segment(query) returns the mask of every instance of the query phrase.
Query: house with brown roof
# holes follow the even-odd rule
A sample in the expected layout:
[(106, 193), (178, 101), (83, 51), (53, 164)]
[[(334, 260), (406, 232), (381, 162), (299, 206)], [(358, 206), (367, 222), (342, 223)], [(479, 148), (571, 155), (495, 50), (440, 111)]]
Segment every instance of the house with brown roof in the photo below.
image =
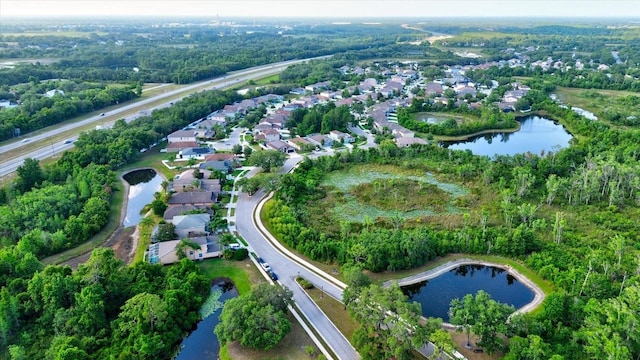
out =
[(293, 147), (286, 143), (280, 140), (274, 140), (276, 141), (271, 141), (266, 143), (266, 145), (267, 149), (276, 150), (285, 153), (291, 153), (295, 151)]
[(185, 149), (194, 148), (199, 147), (199, 143), (198, 143), (194, 141), (192, 142), (172, 142), (167, 144), (165, 148), (166, 152), (178, 152)]
[(319, 148), (324, 147), (331, 147), (333, 143), (333, 140), (327, 136), (322, 134), (314, 134), (306, 136), (306, 139), (317, 147)]
[(311, 142), (304, 138), (298, 136), (288, 140), (289, 144), (297, 150), (300, 151), (314, 149), (315, 145), (311, 143)]

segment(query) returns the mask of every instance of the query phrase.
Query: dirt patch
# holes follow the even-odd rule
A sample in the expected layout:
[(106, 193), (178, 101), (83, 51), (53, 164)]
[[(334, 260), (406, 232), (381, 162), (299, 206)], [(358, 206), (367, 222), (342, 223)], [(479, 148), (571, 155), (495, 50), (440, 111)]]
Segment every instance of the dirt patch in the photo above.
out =
[(137, 237), (139, 233), (137, 225), (136, 227), (130, 227), (118, 230), (105, 245), (105, 246), (113, 249), (115, 253), (116, 257), (122, 260), (126, 263), (130, 263), (133, 258), (135, 251), (135, 245), (137, 242)]
[[(467, 341), (467, 336), (465, 332), (457, 332), (454, 330), (448, 330), (451, 335), (454, 342), (457, 350), (469, 360), (491, 360), (500, 359), (504, 355), (500, 352), (490, 355), (484, 352), (480, 353), (473, 352), (472, 349), (466, 348), (465, 345)], [(471, 334), (471, 342), (473, 346), (478, 340), (477, 336)]]

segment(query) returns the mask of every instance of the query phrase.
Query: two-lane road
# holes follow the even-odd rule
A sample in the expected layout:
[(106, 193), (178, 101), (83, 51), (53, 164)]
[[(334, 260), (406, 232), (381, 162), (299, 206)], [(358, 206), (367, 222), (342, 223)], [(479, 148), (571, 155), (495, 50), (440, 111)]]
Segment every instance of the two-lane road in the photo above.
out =
[[(304, 315), (314, 327), (327, 344), (340, 360), (359, 359), (359, 355), (344, 336), (298, 285), (295, 281), (296, 276), (301, 276), (311, 282), (317, 287), (336, 299), (342, 299), (342, 289), (331, 282), (304, 267), (283, 254), (270, 243), (258, 229), (253, 219), (254, 211), (265, 194), (262, 190), (251, 196), (240, 192), (236, 206), (236, 228), (238, 232), (248, 243), (251, 249), (269, 263), (273, 271), (278, 274), (280, 283), (293, 291), (294, 295), (294, 300)], [(288, 171), (300, 161), (302, 157), (295, 157), (287, 160), (283, 168), (284, 172)]]

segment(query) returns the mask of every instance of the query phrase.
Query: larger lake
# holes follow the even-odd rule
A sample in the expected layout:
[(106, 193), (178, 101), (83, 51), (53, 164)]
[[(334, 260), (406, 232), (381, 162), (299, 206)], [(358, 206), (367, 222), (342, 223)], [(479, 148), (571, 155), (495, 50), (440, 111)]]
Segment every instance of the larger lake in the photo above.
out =
[(539, 155), (543, 153), (555, 152), (559, 149), (564, 148), (569, 146), (569, 142), (573, 136), (565, 130), (563, 126), (549, 119), (537, 116), (530, 116), (520, 120), (521, 126), (519, 131), (512, 133), (500, 133), (488, 134), (470, 138), (469, 140), (453, 142), (443, 142), (442, 145), (450, 149), (465, 150), (470, 150), (474, 154), (492, 157), (496, 155), (512, 155), (528, 152)]
[(467, 293), (475, 295), (479, 290), (484, 290), (496, 301), (512, 305), (517, 309), (531, 302), (534, 298), (534, 292), (516, 279), (505, 270), (500, 268), (481, 265), (463, 265), (437, 277), (411, 285), (402, 287), (402, 291), (413, 301), (419, 302), (422, 306), (423, 316), (441, 318), (447, 323), (448, 319), (448, 312), (451, 300), (464, 297)]
[(160, 191), (162, 187), (163, 178), (151, 169), (131, 171), (123, 176), (124, 180), (130, 185), (129, 190), (126, 215), (122, 225), (126, 227), (137, 225), (142, 217), (141, 212), (145, 206), (153, 201), (154, 197), (154, 193)]

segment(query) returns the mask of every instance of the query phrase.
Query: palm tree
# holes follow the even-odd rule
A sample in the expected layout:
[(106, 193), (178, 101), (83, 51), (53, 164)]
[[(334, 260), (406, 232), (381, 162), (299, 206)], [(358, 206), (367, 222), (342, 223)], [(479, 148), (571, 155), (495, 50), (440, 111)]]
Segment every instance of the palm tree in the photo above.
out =
[(180, 259), (187, 257), (187, 249), (198, 250), (200, 249), (200, 245), (193, 241), (187, 238), (181, 240), (180, 241), (176, 246), (175, 250), (178, 257)]

